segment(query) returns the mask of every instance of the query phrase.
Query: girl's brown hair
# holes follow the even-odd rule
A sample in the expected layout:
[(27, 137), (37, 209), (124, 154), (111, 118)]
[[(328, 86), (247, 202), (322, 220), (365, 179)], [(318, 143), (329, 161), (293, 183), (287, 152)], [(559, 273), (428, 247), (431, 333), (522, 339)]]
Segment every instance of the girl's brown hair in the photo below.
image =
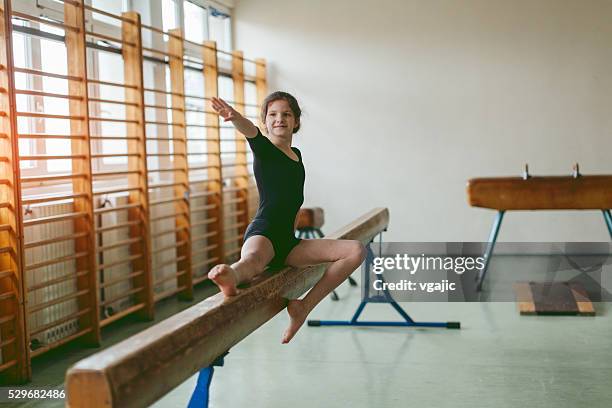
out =
[(288, 102), (290, 108), (296, 119), (297, 126), (293, 129), (293, 133), (297, 133), (301, 127), (301, 123), (300, 119), (302, 111), (295, 97), (290, 94), (286, 92), (281, 91), (277, 91), (268, 95), (264, 100), (262, 104), (261, 113), (261, 120), (265, 125), (265, 119), (267, 115), (268, 109), (269, 104), (277, 100), (284, 100)]

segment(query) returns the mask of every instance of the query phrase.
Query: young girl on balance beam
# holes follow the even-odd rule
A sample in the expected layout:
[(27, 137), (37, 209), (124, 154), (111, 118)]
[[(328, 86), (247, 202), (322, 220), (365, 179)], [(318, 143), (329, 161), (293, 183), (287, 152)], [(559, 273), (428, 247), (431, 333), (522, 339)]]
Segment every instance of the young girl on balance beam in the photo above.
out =
[(213, 98), (212, 107), (226, 122), (231, 121), (238, 131), (245, 136), (254, 154), (254, 172), (260, 199), (258, 211), (245, 232), (240, 260), (231, 265), (223, 264), (216, 265), (207, 276), (216, 283), (225, 296), (237, 295), (237, 285), (250, 280), (269, 266), (276, 268), (284, 266), (302, 267), (330, 262), (322, 277), (306, 295), (303, 299), (290, 300), (287, 307), (290, 322), (282, 337), (282, 343), (287, 343), (291, 340), (315, 306), (350, 275), (365, 259), (365, 248), (359, 241), (318, 239), (314, 240), (300, 240), (295, 237), (294, 226), (297, 213), (303, 202), (303, 192), (305, 173), (300, 150), (292, 146), (293, 134), (300, 129), (301, 110), (297, 101), (292, 95), (284, 92), (273, 92), (263, 101), (261, 115), (267, 137), (251, 122), (220, 98)]

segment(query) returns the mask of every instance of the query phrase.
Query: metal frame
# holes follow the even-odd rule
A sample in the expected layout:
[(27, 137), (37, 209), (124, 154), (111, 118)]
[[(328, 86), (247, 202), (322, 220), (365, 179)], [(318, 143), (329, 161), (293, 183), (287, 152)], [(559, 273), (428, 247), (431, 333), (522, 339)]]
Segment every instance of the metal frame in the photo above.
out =
[[(476, 287), (478, 292), (482, 291), (482, 287), (487, 273), (490, 261), (497, 239), (505, 211), (506, 210), (499, 210), (497, 214), (491, 230), (487, 247), (484, 256), (485, 260), (483, 268), (479, 272), (476, 278), (477, 285)], [(611, 238), (612, 240), (612, 215), (609, 209), (602, 209), (604, 220)]]
[[(382, 295), (376, 298), (362, 300), (350, 321), (332, 320), (308, 320), (308, 326), (367, 326), (390, 327), (436, 327), (452, 329), (460, 329), (460, 322), (418, 322), (412, 319), (409, 315), (392, 297), (386, 288)], [(383, 301), (390, 304), (404, 320), (396, 322), (388, 321), (360, 321), (358, 320), (365, 307), (372, 300)], [(373, 262), (374, 256), (370, 245), (368, 245), (366, 259), (363, 266), (365, 279), (364, 288), (370, 287), (370, 266)], [(382, 242), (382, 232), (380, 235)]]

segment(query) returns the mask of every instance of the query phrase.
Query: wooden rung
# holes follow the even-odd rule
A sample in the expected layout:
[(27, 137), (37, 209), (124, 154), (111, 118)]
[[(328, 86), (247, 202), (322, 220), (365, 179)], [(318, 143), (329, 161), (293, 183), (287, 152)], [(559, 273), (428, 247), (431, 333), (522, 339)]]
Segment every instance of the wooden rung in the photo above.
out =
[(167, 110), (165, 109), (169, 109), (179, 111), (188, 111), (177, 107), (168, 106), (151, 104), (144, 104), (145, 108), (162, 109)]
[(0, 185), (7, 185), (11, 186), (12, 184), (13, 183), (9, 180), (5, 178), (1, 178), (3, 179), (0, 179)]
[(61, 160), (82, 159), (86, 159), (86, 155), (34, 155), (32, 156), (20, 156), (20, 161), (25, 161), (30, 160), (34, 161), (41, 160)]
[(48, 307), (59, 304), (89, 293), (91, 291), (88, 289), (84, 289), (77, 292), (66, 295), (43, 303), (37, 304), (27, 308), (28, 313), (34, 313), (38, 311), (42, 310)]
[(145, 124), (150, 125), (164, 125), (171, 126), (184, 127), (185, 125), (181, 123), (172, 122), (154, 121), (149, 121), (145, 120)]
[(84, 117), (80, 116), (51, 114), (32, 112), (16, 112), (16, 116), (21, 117), (43, 118), (52, 119), (56, 119), (77, 120), (84, 120)]
[(161, 293), (155, 295), (154, 298), (154, 302), (158, 302), (179, 292), (185, 289), (185, 285), (180, 287), (175, 288), (177, 289), (171, 289)]
[(59, 236), (47, 239), (29, 242), (24, 244), (24, 249), (28, 249), (37, 247), (51, 244), (65, 241), (77, 239), (88, 235), (88, 232), (80, 232), (74, 234)]
[(73, 213), (69, 213), (49, 216), (43, 217), (27, 220), (23, 220), (24, 227), (28, 227), (36, 225), (63, 221), (70, 220), (82, 217), (86, 217), (89, 215), (85, 212), (75, 212)]
[(20, 89), (16, 89), (15, 94), (29, 95), (36, 96), (47, 97), (60, 98), (74, 100), (83, 100), (83, 98), (79, 96), (54, 93), (40, 91), (32, 90)]
[(242, 240), (243, 238), (243, 236), (241, 235), (237, 235), (237, 236), (230, 238), (224, 240), (224, 244), (227, 244)]
[(134, 208), (141, 207), (141, 203), (132, 203), (130, 204), (120, 205), (113, 207), (104, 208), (100, 208), (94, 209), (94, 213), (97, 214), (101, 214), (119, 211), (128, 210)]
[(89, 119), (90, 121), (107, 122), (128, 123), (137, 124), (141, 123), (137, 120), (133, 120), (116, 118), (91, 117), (90, 115)]
[(159, 232), (155, 233), (151, 233), (151, 237), (157, 237), (169, 234), (178, 232), (179, 231), (189, 229), (187, 226), (183, 226), (185, 227), (180, 227), (172, 229), (166, 230)]
[(191, 223), (191, 227), (193, 228), (194, 227), (212, 224), (213, 223), (217, 221), (217, 218), (210, 218), (202, 221), (194, 222)]
[(203, 274), (202, 276), (194, 276), (192, 279), (193, 285), (195, 285), (203, 281), (208, 280), (208, 278), (207, 274)]
[(12, 231), (12, 227), (8, 224), (0, 224), (0, 232), (5, 231)]
[(223, 190), (223, 194), (224, 193), (241, 192), (246, 190), (246, 188), (244, 187), (232, 187), (228, 188), (224, 188)]
[(137, 153), (122, 153), (120, 154), (97, 154), (91, 155), (92, 160), (93, 159), (106, 158), (119, 157), (141, 157), (141, 154)]
[(203, 170), (207, 170), (213, 168), (217, 169), (220, 167), (217, 165), (205, 165), (203, 166), (195, 166), (189, 167), (189, 170), (192, 171)]
[(135, 136), (91, 136), (90, 139), (93, 140), (125, 140), (123, 141), (134, 140), (138, 141), (142, 138)]
[(0, 294), (0, 302), (6, 300), (8, 300), (14, 298), (16, 299), (16, 294), (13, 292), (8, 292)]
[(104, 282), (105, 283), (100, 283), (99, 288), (102, 289), (116, 284), (143, 274), (143, 271), (136, 271), (127, 275), (118, 277)]
[[(219, 153), (217, 152), (200, 152), (196, 153), (187, 153), (188, 156), (192, 156), (209, 155), (218, 155)], [(222, 155), (223, 153), (223, 152), (221, 153)]]
[(185, 94), (185, 98), (199, 99), (202, 100), (210, 100), (211, 98), (209, 97), (197, 95)]
[(240, 252), (241, 250), (241, 248), (237, 248), (232, 250), (227, 251), (224, 253), (225, 257), (228, 257)]
[(180, 186), (188, 186), (184, 183), (180, 182), (171, 182), (169, 183), (152, 183), (148, 185), (148, 188), (151, 189), (165, 188), (169, 187)]
[(142, 222), (139, 220), (133, 220), (135, 221), (130, 221), (116, 224), (111, 226), (97, 228), (95, 232), (100, 233), (105, 232), (117, 229), (125, 228), (138, 225)]
[(165, 204), (180, 201), (182, 201), (186, 199), (183, 197), (171, 197), (173, 198), (161, 199), (157, 200), (153, 200), (149, 201), (149, 205), (151, 206)]
[(113, 298), (103, 301), (105, 302), (100, 302), (100, 306), (102, 307), (107, 305), (116, 302), (116, 301), (132, 295), (143, 290), (142, 286), (141, 288), (135, 288), (121, 294), (113, 297)]
[(183, 240), (170, 245), (158, 248), (155, 249), (150, 252), (153, 254), (158, 253), (169, 250), (170, 249), (174, 249), (182, 246), (189, 242), (185, 240)]
[[(170, 275), (158, 280), (156, 280), (153, 284), (154, 287), (156, 287), (163, 283), (167, 282), (167, 281), (176, 279), (186, 273), (184, 272), (186, 271), (181, 271), (174, 274)], [(176, 289), (171, 289), (174, 290)]]
[(52, 26), (57, 27), (61, 29), (68, 30), (75, 32), (79, 32), (80, 31), (78, 27), (75, 27), (49, 20), (34, 16), (20, 12), (12, 11), (12, 16), (31, 21), (33, 21)]
[(125, 264), (130, 263), (135, 260), (138, 259), (142, 258), (144, 256), (141, 254), (137, 254), (128, 257), (122, 260), (110, 262), (106, 264), (101, 264), (97, 266), (97, 270), (101, 270), (108, 269), (121, 265)]
[(199, 251), (208, 251), (214, 249), (218, 247), (218, 244), (212, 244), (207, 246), (206, 246), (202, 248), (198, 248)]
[(136, 107), (140, 105), (137, 103), (128, 102), (124, 101), (107, 99), (94, 98), (90, 98), (89, 97), (88, 102), (105, 103), (114, 104), (118, 104), (128, 106), (134, 106)]
[(134, 21), (125, 17), (108, 12), (85, 4), (84, 8), (93, 12), (99, 14), (118, 20), (129, 24), (134, 24)]
[(21, 139), (25, 138), (26, 139), (60, 139), (81, 140), (86, 138), (86, 137), (82, 135), (65, 135), (43, 134), (25, 134), (19, 133), (18, 135)]
[(191, 193), (190, 196), (191, 199), (196, 198), (203, 197), (214, 196), (219, 195), (219, 192), (211, 191), (205, 191), (207, 192)]
[(191, 240), (192, 244), (197, 241), (207, 239), (216, 235), (217, 235), (217, 231), (212, 231), (207, 233), (198, 235), (192, 235)]
[(2, 208), (6, 208), (10, 210), (11, 211), (13, 210), (13, 206), (8, 202), (1, 202), (0, 205), (0, 209)]
[(57, 264), (74, 260), (87, 256), (89, 252), (79, 252), (77, 253), (45, 261), (35, 263), (30, 265), (26, 265), (25, 268), (27, 271), (37, 269), (43, 267)]
[(120, 311), (116, 313), (109, 317), (105, 318), (100, 322), (100, 327), (104, 327), (130, 314), (138, 311), (147, 305), (144, 303), (140, 303)]
[(0, 271), (0, 279), (2, 279), (6, 277), (15, 277), (16, 275), (16, 273), (14, 271), (10, 270), (3, 270), (5, 271)]
[[(14, 337), (12, 337), (5, 340), (1, 341), (0, 342), (0, 349), (15, 342), (16, 338)], [(2, 371), (2, 367), (0, 367), (0, 372)]]
[(199, 179), (193, 179), (189, 181), (189, 184), (199, 184), (201, 183), (205, 185), (212, 184), (222, 184), (222, 180), (221, 180), (217, 178), (203, 178)]
[(50, 323), (38, 327), (34, 330), (30, 331), (30, 336), (33, 336), (39, 333), (47, 330), (51, 328), (59, 325), (67, 321), (73, 320), (78, 318), (82, 315), (90, 313), (90, 309), (89, 307), (71, 314), (62, 318), (56, 320)]
[(120, 38), (102, 34), (89, 31), (86, 31), (85, 34), (91, 36), (118, 43), (129, 46), (137, 46), (134, 43), (123, 40)]
[(93, 193), (94, 197), (96, 195), (113, 194), (126, 192), (135, 191), (141, 191), (141, 187), (126, 187), (124, 188), (119, 188), (115, 189), (107, 190), (94, 191)]
[(39, 70), (31, 69), (27, 68), (15, 67), (14, 70), (15, 72), (28, 74), (33, 75), (50, 77), (68, 80), (71, 81), (75, 81), (79, 82), (83, 80), (83, 78), (75, 76), (66, 75), (54, 73), (47, 72)]
[(76, 193), (74, 194), (69, 194), (57, 196), (36, 197), (26, 198), (22, 198), (22, 204), (25, 205), (40, 203), (44, 203), (56, 201), (67, 200), (82, 198), (87, 197), (87, 193)]
[(149, 173), (156, 172), (185, 172), (186, 170), (187, 169), (181, 168), (175, 168), (157, 169), (151, 169), (149, 168), (147, 169)]
[(108, 250), (119, 247), (136, 243), (142, 241), (143, 237), (138, 236), (140, 237), (137, 237), (120, 241), (107, 245), (102, 246), (97, 248), (97, 252), (102, 252)]
[(184, 140), (180, 139), (167, 138), (157, 137), (147, 137), (146, 140), (149, 141), (154, 141), (173, 142), (171, 143), (180, 142), (185, 142)]
[(135, 171), (121, 171), (101, 172), (93, 173), (91, 174), (95, 177), (105, 177), (118, 176), (122, 176), (132, 174), (141, 174), (141, 171), (137, 170), (133, 170)]
[(190, 211), (192, 214), (195, 213), (208, 210), (214, 209), (218, 207), (218, 206), (214, 204), (209, 204), (211, 205), (207, 205), (196, 207), (192, 207), (191, 206)]
[(186, 259), (188, 257), (184, 256), (180, 256), (180, 257), (159, 263), (155, 265), (154, 270), (158, 270), (162, 268), (167, 266), (176, 264)]
[(182, 39), (183, 38), (172, 33), (164, 31), (162, 29), (152, 26), (144, 24), (141, 23), (141, 28), (147, 29), (158, 33), (161, 34), (167, 35), (178, 39)]
[(59, 174), (61, 175), (45, 176), (31, 176), (21, 177), (21, 181), (24, 183), (51, 181), (68, 179), (83, 178), (87, 178), (87, 174)]
[(225, 217), (227, 218), (236, 216), (241, 215), (245, 213), (246, 212), (242, 210), (238, 210), (236, 211), (232, 211), (224, 214)]
[[(56, 341), (51, 342), (30, 352), (30, 357), (34, 358), (50, 350), (61, 346), (62, 345), (70, 342), (86, 335), (93, 331), (93, 327), (88, 327), (81, 330), (74, 334), (63, 337)], [(87, 313), (91, 313), (89, 307), (86, 310)]]
[(142, 47), (143, 52), (144, 51), (153, 53), (174, 58), (183, 59), (183, 56), (171, 53), (167, 51), (155, 49), (147, 47)]
[(240, 197), (242, 198), (238, 198), (229, 200), (224, 200), (223, 205), (224, 207), (227, 206), (238, 203), (243, 202), (246, 200), (244, 197)]
[(98, 80), (88, 79), (88, 83), (102, 85), (119, 87), (131, 89), (135, 89), (135, 90), (139, 89), (138, 86), (133, 85), (129, 85), (115, 82)]
[(219, 258), (217, 257), (213, 258), (211, 258), (206, 260), (197, 262), (192, 264), (192, 270), (204, 265), (209, 265), (211, 264), (219, 261)]
[(180, 97), (184, 97), (185, 96), (181, 93), (163, 90), (159, 89), (151, 88), (146, 88), (145, 86), (144, 91), (159, 93), (163, 94), (176, 96)]
[(181, 156), (185, 156), (185, 154), (183, 153), (174, 152), (172, 153), (149, 153), (148, 152), (147, 157), (162, 157)]
[(10, 316), (6, 316), (0, 317), (0, 325), (4, 324), (11, 321), (11, 320), (15, 320), (16, 316), (14, 315), (8, 315)]
[(229, 229), (244, 227), (246, 224), (244, 222), (241, 222), (237, 223), (231, 224), (224, 226), (224, 231), (231, 230)]
[(167, 215), (152, 217), (150, 217), (150, 222), (155, 222), (172, 218), (175, 218), (181, 216), (185, 216), (189, 213), (183, 212), (182, 211), (180, 212), (174, 213)]
[(28, 289), (29, 292), (33, 292), (33, 291), (49, 287), (66, 281), (74, 279), (78, 279), (79, 277), (88, 275), (90, 271), (82, 271), (77, 273), (71, 273), (58, 278), (52, 279), (39, 284), (30, 286)]

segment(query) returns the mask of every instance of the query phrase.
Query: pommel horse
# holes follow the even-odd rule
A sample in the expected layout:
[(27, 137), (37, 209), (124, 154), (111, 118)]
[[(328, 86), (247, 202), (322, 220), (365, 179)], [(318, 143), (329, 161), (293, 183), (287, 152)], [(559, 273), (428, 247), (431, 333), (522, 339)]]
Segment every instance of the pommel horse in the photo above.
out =
[[(72, 408), (121, 407), (143, 407), (148, 406), (204, 367), (208, 367), (231, 348), (286, 307), (287, 300), (301, 296), (317, 282), (324, 272), (326, 264), (301, 268), (286, 268), (273, 274), (265, 273), (254, 281), (237, 296), (226, 298), (219, 293), (119, 343), (101, 351), (78, 362), (68, 370), (66, 376), (67, 406)], [(389, 221), (389, 211), (385, 208), (377, 208), (365, 214), (341, 229), (326, 237), (330, 239), (356, 239), (366, 245), (387, 228)]]
[(577, 163), (571, 176), (530, 176), (527, 165), (522, 177), (480, 178), (470, 179), (467, 184), (467, 193), (468, 201), (471, 206), (497, 210), (497, 214), (490, 233), (487, 247), (485, 253), (485, 262), (477, 277), (477, 290), (481, 291), (491, 257), (505, 212), (509, 210), (601, 210), (610, 235), (612, 239), (612, 216), (610, 210), (612, 206), (612, 175), (580, 175)]

